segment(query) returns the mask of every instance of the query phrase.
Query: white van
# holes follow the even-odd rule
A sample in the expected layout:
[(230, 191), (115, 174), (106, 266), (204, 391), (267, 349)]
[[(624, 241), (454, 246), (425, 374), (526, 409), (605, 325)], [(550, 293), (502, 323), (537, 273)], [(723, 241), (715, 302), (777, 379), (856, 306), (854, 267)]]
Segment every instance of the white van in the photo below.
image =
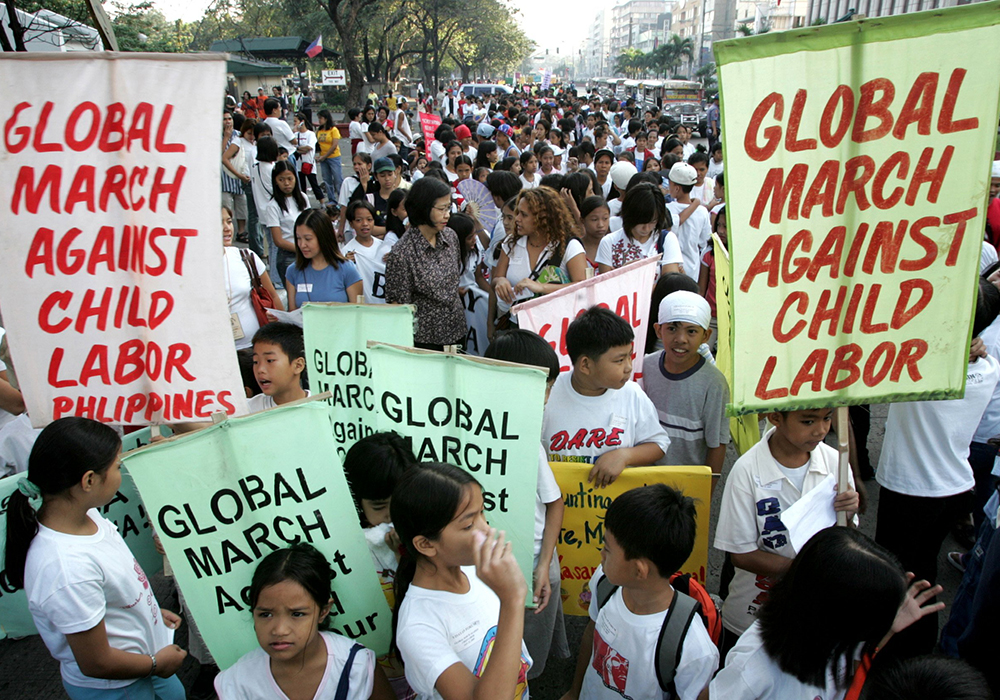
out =
[(510, 87), (498, 84), (463, 84), (459, 90), (467, 96), (487, 96), (491, 94), (510, 94), (514, 91)]

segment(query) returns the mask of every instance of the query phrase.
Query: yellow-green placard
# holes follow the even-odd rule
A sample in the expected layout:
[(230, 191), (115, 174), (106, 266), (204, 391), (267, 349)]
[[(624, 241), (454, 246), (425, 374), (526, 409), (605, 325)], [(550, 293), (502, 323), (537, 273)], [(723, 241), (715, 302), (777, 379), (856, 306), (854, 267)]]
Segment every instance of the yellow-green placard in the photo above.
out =
[(235, 419), (134, 452), (123, 459), (133, 478), (170, 562), (180, 590), (217, 665), (225, 669), (257, 646), (247, 594), (254, 570), (263, 556), (298, 542), (309, 542), (327, 557), (333, 569), (331, 627), (382, 655), (388, 651), (391, 632), (391, 616), (371, 559), (333, 438), (329, 408), (321, 401), (309, 401)]
[(410, 438), (418, 462), (448, 462), (469, 471), (482, 485), (487, 519), (492, 527), (506, 532), (516, 559), (529, 582), (533, 577), (534, 508), (539, 464), (542, 416), (547, 375), (541, 369), (465, 356), (375, 344), (368, 353), (373, 365), (375, 393), (379, 408), (378, 429), (391, 430)]
[(717, 43), (725, 155), (729, 252), (731, 256), (734, 360), (732, 410), (737, 413), (888, 401), (953, 398), (963, 395), (990, 167), (994, 152), (1000, 82), (1000, 2), (989, 2), (949, 9), (783, 32)]
[(332, 395), (328, 400), (333, 420), (334, 437), (341, 462), (350, 447), (359, 439), (375, 432), (371, 370), (366, 343), (370, 340), (405, 346), (413, 345), (413, 307), (408, 305), (363, 304), (306, 304), (303, 310), (303, 327), (310, 390), (314, 395), (329, 391)]
[(601, 560), (601, 550), (604, 545), (604, 521), (606, 510), (614, 498), (631, 489), (655, 483), (666, 483), (696, 500), (696, 537), (693, 552), (680, 570), (705, 585), (708, 566), (709, 528), (711, 493), (711, 469), (706, 466), (660, 466), (627, 468), (609, 487), (599, 489), (586, 481), (591, 466), (553, 461), (550, 465), (562, 491), (565, 508), (561, 532), (557, 548), (561, 572), (561, 598), (564, 614), (587, 616), (592, 595), (588, 584)]
[[(713, 234), (716, 288), (716, 305), (718, 326), (716, 364), (726, 379), (732, 396), (733, 386), (732, 323), (731, 291), (729, 282), (730, 262), (728, 251), (718, 234)], [(732, 440), (739, 454), (744, 454), (761, 439), (758, 414), (744, 414), (730, 417), (730, 432)]]

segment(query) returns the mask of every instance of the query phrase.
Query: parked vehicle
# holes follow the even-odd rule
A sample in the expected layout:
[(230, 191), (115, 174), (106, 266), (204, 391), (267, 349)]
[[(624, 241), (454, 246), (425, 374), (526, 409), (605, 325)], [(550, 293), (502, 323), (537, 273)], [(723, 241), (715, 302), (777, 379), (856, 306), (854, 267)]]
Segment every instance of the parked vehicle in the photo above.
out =
[(492, 94), (510, 94), (514, 91), (510, 87), (498, 84), (484, 84), (474, 83), (472, 84), (463, 84), (459, 90), (467, 96), (486, 96)]

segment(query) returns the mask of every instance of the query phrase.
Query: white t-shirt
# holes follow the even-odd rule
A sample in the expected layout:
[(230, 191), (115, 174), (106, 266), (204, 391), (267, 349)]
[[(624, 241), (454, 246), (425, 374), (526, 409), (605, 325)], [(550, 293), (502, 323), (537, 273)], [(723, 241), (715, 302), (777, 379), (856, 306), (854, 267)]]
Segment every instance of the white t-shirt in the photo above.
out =
[(369, 128), (369, 124), (366, 122), (361, 122), (360, 129), (361, 139), (355, 152), (364, 153), (371, 153), (375, 146), (375, 144), (368, 141), (367, 135)]
[(714, 179), (720, 174), (724, 173), (724, 160), (716, 163), (714, 159), (710, 158), (707, 173), (707, 177)]
[(697, 148), (696, 148), (695, 144), (689, 141), (682, 146), (683, 150), (682, 158), (686, 162), (689, 157), (696, 152)]
[(133, 683), (135, 679), (111, 680), (89, 677), (82, 674), (65, 636), (90, 630), (104, 620), (109, 646), (129, 653), (152, 654), (173, 642), (173, 631), (166, 626), (149, 581), (113, 523), (100, 516), (95, 508), (87, 514), (97, 526), (97, 533), (85, 536), (65, 534), (40, 525), (28, 551), (25, 569), (25, 589), (32, 618), (50, 654), (59, 662), (63, 681), (74, 686), (99, 689), (121, 688)]
[[(513, 287), (526, 278), (530, 277), (534, 269), (545, 266), (545, 261), (551, 257), (551, 247), (547, 247), (539, 256), (534, 267), (531, 266), (527, 245), (527, 236), (522, 236), (512, 243), (505, 240), (500, 244), (509, 259), (508, 267), (505, 277)], [(559, 268), (569, 277), (567, 265), (569, 261), (580, 255), (585, 255), (585, 250), (581, 242), (574, 237), (566, 243)], [(511, 305), (497, 297), (497, 310), (499, 316), (510, 310)], [(515, 297), (515, 302), (532, 298), (534, 293), (526, 289)]]
[(274, 166), (274, 162), (259, 161), (254, 159), (250, 166), (250, 172), (252, 192), (256, 209), (260, 213), (270, 200), (271, 201), (273, 192), (272, 177), (272, 173)]
[[(350, 140), (364, 140), (363, 135), (364, 132), (363, 127), (363, 123), (360, 121), (351, 121), (349, 125), (349, 131), (348, 131)], [(358, 150), (361, 151), (361, 144), (359, 144)]]
[(846, 694), (846, 688), (838, 688), (834, 676), (828, 671), (824, 688), (805, 684), (792, 675), (783, 671), (764, 649), (759, 624), (754, 622), (727, 655), (725, 666), (710, 683), (710, 698), (724, 700), (842, 700)]
[(684, 272), (690, 277), (697, 281), (700, 273), (700, 262), (711, 241), (711, 230), (710, 215), (707, 209), (699, 206), (681, 225), (679, 221), (680, 214), (691, 205), (674, 201), (665, 205), (670, 212), (674, 224), (671, 230), (676, 234), (683, 258)]
[(540, 443), (539, 448), (539, 460), (536, 491), (535, 510), (534, 545), (534, 559), (533, 568), (537, 567), (537, 563), (540, 555), (544, 530), (546, 511), (546, 504), (561, 499), (562, 494), (547, 459), (544, 447)]
[[(590, 617), (595, 623), (593, 650), (583, 681), (580, 700), (619, 700), (624, 697), (663, 700), (669, 700), (672, 696), (661, 689), (656, 675), (656, 652), (663, 623), (669, 609), (658, 613), (640, 615), (630, 611), (624, 601), (620, 587), (596, 613), (598, 606), (592, 603), (589, 609)], [(695, 614), (682, 643), (680, 660), (675, 671), (674, 682), (679, 700), (695, 700), (708, 684), (719, 665), (719, 650), (712, 641), (700, 616)], [(598, 582), (603, 575), (603, 566), (598, 566), (590, 582), (590, 591), (596, 592)]]
[(876, 476), (879, 485), (898, 493), (922, 497), (946, 497), (971, 490), (975, 484), (973, 473), (968, 461), (969, 447), (1000, 379), (1000, 363), (991, 355), (968, 365), (965, 395), (963, 399), (891, 403), (886, 422), (885, 435)]
[[(736, 461), (726, 481), (721, 504), (714, 545), (716, 549), (737, 554), (751, 553), (759, 550), (791, 558), (796, 554), (780, 515), (806, 493), (820, 485), (829, 475), (838, 473), (838, 451), (822, 442), (810, 453), (810, 461), (799, 469), (806, 471), (801, 490), (794, 485), (778, 466), (769, 448), (769, 441), (776, 429), (772, 427), (761, 440)], [(755, 619), (760, 606), (765, 602), (772, 580), (737, 567), (722, 612), (723, 625), (729, 630), (738, 634), (743, 633)], [(853, 476), (849, 475), (849, 484), (854, 488)]]
[[(224, 258), (223, 263), (227, 297), (229, 302), (229, 311), (238, 315), (243, 334), (242, 338), (235, 341), (236, 350), (251, 347), (253, 336), (260, 327), (253, 307), (250, 301), (250, 293), (252, 289), (252, 281), (246, 266), (243, 261), (239, 248), (230, 246), (224, 249)], [(247, 251), (251, 257), (259, 275), (264, 275), (267, 269), (255, 252)]]
[[(309, 129), (304, 132), (295, 132), (295, 147), (309, 146), (312, 149), (307, 152), (298, 154), (298, 171), (302, 171), (301, 165), (307, 163), (315, 165), (316, 148), (317, 140), (316, 134)], [(315, 174), (315, 167), (313, 171)]]
[[(286, 694), (280, 689), (271, 672), (270, 660), (264, 649), (258, 647), (240, 658), (234, 665), (218, 674), (215, 679), (215, 688), (221, 700), (261, 700), (267, 698), (278, 700), (287, 700)], [(320, 632), (327, 649), (326, 670), (312, 700), (334, 700), (342, 671), (347, 662), (354, 642), (333, 632)], [(375, 657), (371, 650), (365, 648), (357, 651), (352, 664), (349, 677), (350, 682), (347, 700), (368, 700), (373, 690)]]
[[(251, 414), (277, 407), (273, 397), (262, 393), (260, 393), (247, 400), (248, 408), (248, 412)], [(305, 393), (306, 397), (311, 396), (310, 391), (306, 388)]]
[(405, 146), (412, 146), (412, 132), (407, 115), (404, 110), (398, 109), (392, 113), (393, 126), (392, 135), (399, 139)]
[(261, 224), (269, 228), (277, 226), (281, 229), (283, 239), (294, 244), (295, 236), (294, 231), (295, 221), (301, 212), (293, 196), (286, 196), (284, 201), (288, 211), (281, 209), (276, 200), (271, 198), (259, 212), (259, 219)]
[(272, 135), (276, 141), (278, 146), (286, 149), (289, 155), (295, 154), (295, 134), (287, 122), (281, 119), (270, 117), (264, 120), (267, 125), (271, 127)]
[(439, 141), (433, 140), (430, 145), (430, 151), (431, 159), (440, 162), (443, 166), (446, 161), (446, 146)]
[(256, 160), (256, 145), (245, 139), (240, 135), (231, 142), (237, 145), (239, 150), (243, 153), (244, 157), (242, 161), (243, 165), (241, 173), (249, 177), (252, 165)]
[(0, 428), (0, 473), (4, 476), (27, 471), (30, 454), (41, 429), (36, 429), (32, 427), (28, 414), (24, 412)]
[[(973, 437), (973, 441), (985, 444), (988, 439), (1000, 433), (1000, 381), (996, 387)], [(980, 337), (985, 345), (989, 355), (994, 358), (1000, 357), (1000, 319), (996, 319), (987, 329), (980, 333)]]
[[(434, 685), (443, 672), (456, 663), (461, 663), (478, 678), (482, 676), (494, 646), (500, 610), (500, 602), (495, 593), (477, 578), (474, 567), (461, 567), (469, 582), (469, 591), (463, 594), (427, 589), (411, 584), (400, 607), (397, 628), (397, 645), (405, 666), (406, 679), (420, 700), (442, 700)], [(528, 700), (527, 674), (532, 661), (522, 640), (521, 665), (514, 699), (497, 698), (497, 700)]]
[(518, 176), (522, 184), (522, 189), (531, 189), (536, 188), (540, 186), (541, 175), (537, 170), (534, 174), (532, 181), (528, 181), (523, 174)]
[[(657, 255), (656, 246), (659, 236), (659, 231), (654, 231), (645, 242), (640, 242), (627, 236), (622, 228), (605, 235), (599, 244), (596, 262), (617, 269), (633, 262)], [(671, 230), (664, 238), (660, 266), (668, 264), (682, 264), (684, 261), (678, 240), (675, 234)]]
[(550, 461), (592, 463), (602, 454), (611, 450), (646, 443), (655, 443), (665, 454), (670, 441), (660, 424), (655, 406), (634, 380), (627, 382), (622, 389), (607, 389), (601, 396), (585, 396), (578, 393), (571, 385), (572, 370), (560, 375), (554, 385), (544, 411), (543, 440)]
[(706, 176), (701, 186), (694, 186), (690, 194), (692, 199), (699, 199), (703, 206), (714, 198), (714, 194), (715, 182), (713, 178)]
[(384, 242), (376, 238), (372, 239), (372, 245), (367, 247), (359, 243), (358, 238), (352, 238), (348, 243), (341, 245), (340, 252), (346, 256), (349, 252), (353, 252), (357, 255), (361, 255), (373, 261), (382, 262), (382, 256), (389, 250), (382, 250)]

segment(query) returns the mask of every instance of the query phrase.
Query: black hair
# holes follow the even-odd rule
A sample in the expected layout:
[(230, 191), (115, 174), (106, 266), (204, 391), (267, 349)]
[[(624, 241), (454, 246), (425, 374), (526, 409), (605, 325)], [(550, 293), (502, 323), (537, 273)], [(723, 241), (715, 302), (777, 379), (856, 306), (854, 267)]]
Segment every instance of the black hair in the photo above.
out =
[(592, 196), (585, 198), (579, 205), (581, 219), (585, 218), (595, 210), (599, 208), (610, 209), (606, 201), (602, 196), (593, 195)]
[(491, 172), (487, 177), (485, 184), (490, 193), (495, 196), (504, 201), (517, 195), (523, 187), (520, 178), (512, 172), (505, 170)]
[[(43, 498), (60, 495), (81, 482), (84, 475), (91, 471), (103, 476), (118, 457), (121, 447), (121, 440), (115, 430), (105, 424), (83, 417), (66, 417), (55, 420), (42, 430), (31, 449), (26, 477), (40, 491)], [(23, 588), (26, 558), (32, 541), (38, 531), (37, 513), (29, 503), (28, 497), (15, 488), (6, 505), (7, 518), (6, 522), (5, 567), (8, 582), (16, 589)]]
[(697, 151), (689, 156), (687, 160), (688, 164), (693, 166), (699, 163), (708, 164), (710, 159), (708, 153), (701, 151)]
[(348, 222), (353, 221), (355, 215), (358, 209), (366, 209), (371, 214), (373, 219), (376, 217), (376, 212), (373, 206), (365, 199), (358, 200), (355, 200), (348, 205), (345, 214), (345, 218)]
[[(685, 273), (672, 272), (663, 274), (657, 281), (652, 292), (650, 310), (651, 317), (655, 319), (661, 302), (666, 296), (676, 291), (688, 291), (700, 294), (698, 283)], [(647, 336), (645, 348), (646, 354), (654, 353), (656, 347), (657, 338), (654, 328), (654, 321), (649, 321), (647, 328)]]
[[(302, 225), (313, 232), (325, 261), (336, 270), (342, 263), (347, 261), (346, 257), (340, 252), (338, 239), (331, 219), (324, 209), (309, 208), (302, 211), (298, 216), (295, 222), (295, 230)], [(295, 265), (300, 270), (305, 269), (311, 262), (300, 253), (297, 238), (295, 243), (296, 253)]]
[(394, 527), (403, 547), (394, 584), (395, 603), (392, 622), (392, 649), (396, 648), (398, 613), (416, 571), (417, 562), (421, 556), (412, 541), (420, 535), (432, 540), (439, 537), (442, 530), (453, 520), (467, 498), (467, 488), (473, 485), (482, 487), (470, 473), (454, 465), (442, 463), (424, 463), (406, 471), (398, 481), (391, 497), (390, 514)]
[(284, 147), (279, 145), (278, 150), (279, 156), (282, 155), (289, 155), (289, 154), (288, 150)]
[(679, 146), (683, 147), (682, 141), (675, 137), (671, 137), (664, 140), (661, 149), (661, 158)]
[[(907, 590), (907, 581), (904, 570), (895, 556), (854, 528), (832, 527), (820, 531), (809, 540), (795, 558), (787, 572), (770, 588), (768, 599), (759, 612), (758, 619), (764, 649), (781, 670), (808, 685), (825, 686), (828, 673), (834, 673), (838, 687), (847, 688), (851, 674), (843, 675), (844, 669), (850, 666), (860, 644), (870, 653), (889, 630)], [(835, 606), (815, 606), (815, 600), (838, 600)], [(800, 616), (803, 610), (809, 610), (810, 623), (804, 625)]]
[(554, 155), (554, 150), (547, 144), (542, 141), (538, 141), (533, 145), (532, 149), (540, 161), (543, 155), (547, 153)]
[(549, 187), (559, 194), (564, 186), (565, 176), (558, 172), (554, 172), (547, 175), (542, 176), (539, 182), (539, 186)]
[(721, 140), (715, 143), (711, 149), (710, 153), (722, 152), (723, 149)]
[(407, 470), (416, 465), (417, 461), (406, 439), (392, 431), (374, 433), (359, 440), (347, 451), (343, 464), (344, 471), (350, 486), (362, 527), (370, 526), (365, 519), (361, 505), (361, 499), (377, 501), (386, 500), (390, 498), (398, 481)]
[(348, 110), (348, 117), (351, 122), (357, 117), (362, 114), (361, 108), (353, 107)]
[(973, 324), (973, 337), (977, 337), (988, 327), (993, 323), (1000, 311), (1000, 291), (984, 277), (980, 275), (978, 293)]
[[(308, 208), (308, 204), (299, 186), (297, 174), (294, 166), (288, 161), (276, 161), (272, 170), (271, 176), (272, 182), (272, 197), (282, 211), (289, 212), (288, 205), (286, 200), (290, 198), (294, 200), (300, 212), (305, 212)], [(277, 180), (277, 176), (286, 172), (290, 172), (295, 178), (295, 186), (290, 194), (286, 194), (278, 187)]]
[(719, 186), (724, 188), (725, 187), (724, 180), (724, 173), (720, 172), (715, 178), (715, 183)]
[(487, 139), (480, 142), (476, 158), (474, 165), (477, 167), (483, 167), (492, 168), (488, 156), (492, 153), (496, 152), (497, 146), (495, 142)]
[[(641, 182), (636, 186), (627, 189), (623, 198), (621, 209), (622, 224), (625, 234), (631, 241), (633, 237), (633, 230), (636, 226), (647, 224), (652, 221), (656, 222), (651, 235), (658, 236), (661, 230), (672, 227), (672, 222), (666, 210), (663, 195), (656, 186), (645, 182)], [(639, 173), (632, 177), (640, 177)]]
[(629, 136), (633, 136), (642, 130), (643, 124), (641, 120), (637, 119), (630, 119), (627, 125), (627, 129)]
[[(273, 322), (260, 327), (251, 340), (254, 347), (257, 343), (266, 343), (278, 346), (286, 356), (290, 363), (300, 358), (305, 359), (303, 329), (295, 324), (280, 322)], [(302, 386), (306, 386), (306, 373), (305, 368), (300, 376), (300, 382)]]
[(439, 162), (435, 161), (428, 164), (428, 167), (421, 180), (430, 179), (436, 180), (446, 185), (451, 193), (451, 183), (442, 165)]
[[(659, 193), (659, 188), (662, 183), (662, 178), (660, 174), (656, 172), (650, 172), (645, 171), (638, 172), (631, 177), (626, 187), (626, 191), (630, 190), (643, 183), (647, 183), (656, 187)], [(672, 228), (672, 219), (668, 210), (667, 215), (669, 222), (664, 228)]]
[(393, 211), (406, 201), (407, 191), (399, 187), (391, 193), (387, 201), (386, 227), (387, 231), (392, 231), (401, 237), (405, 231), (405, 226), (403, 222)]
[(470, 254), (475, 251), (475, 245), (470, 249), (466, 242), (466, 238), (473, 233), (476, 227), (476, 222), (472, 217), (464, 213), (459, 212), (450, 215), (448, 225), (457, 235), (459, 246), (459, 253), (462, 269), (464, 270)]
[(884, 661), (877, 656), (860, 693), (859, 700), (992, 700), (993, 696), (985, 676), (965, 660), (938, 656), (923, 656), (918, 658)]
[(537, 161), (537, 156), (535, 152), (529, 149), (521, 153), (519, 157), (520, 163), (522, 168), (529, 162), (531, 158), (535, 158)]
[(441, 124), (434, 130), (434, 139), (440, 142), (444, 145), (456, 140), (455, 138), (454, 131), (446, 124)]
[(451, 189), (449, 185), (432, 176), (429, 170), (427, 175), (413, 184), (406, 198), (407, 213), (411, 227), (417, 227), (423, 225), (432, 225), (431, 218), (431, 210), (438, 199), (451, 196)]
[(596, 154), (596, 146), (590, 141), (582, 141), (578, 146), (581, 152), (582, 153), (590, 155), (592, 157)]
[(498, 162), (494, 168), (494, 172), (501, 171), (510, 171), (514, 163), (519, 161), (519, 157), (515, 156), (509, 156), (504, 158), (499, 162)]
[(486, 358), (539, 367), (548, 371), (548, 381), (553, 382), (557, 379), (560, 373), (559, 359), (551, 345), (534, 332), (524, 329), (512, 329), (497, 334), (487, 348), (484, 354)]
[(369, 124), (368, 131), (370, 133), (386, 133), (386, 131), (382, 124), (376, 121), (374, 121)]
[(314, 125), (309, 117), (305, 113), (300, 111), (301, 112), (296, 112), (294, 116), (302, 123), (306, 126), (307, 130), (311, 131), (315, 131)]
[(459, 165), (466, 165), (471, 168), (473, 164), (471, 158), (467, 155), (463, 154), (456, 157), (454, 162), (454, 166), (456, 170)]
[(593, 185), (593, 180), (587, 173), (593, 172), (586, 168), (582, 171), (575, 172), (564, 177), (563, 186), (568, 190), (579, 208), (586, 197), (588, 186), (590, 186), (593, 192), (597, 192), (598, 186)]
[[(256, 160), (260, 162), (276, 162), (278, 157), (278, 147), (277, 142), (272, 136), (262, 136), (256, 139)], [(255, 134), (258, 128), (255, 127)]]
[(632, 489), (615, 498), (607, 510), (605, 518), (605, 530), (612, 534), (622, 549), (626, 559), (633, 560), (643, 558), (652, 561), (661, 577), (666, 579), (679, 570), (693, 550), (696, 532), (696, 510), (694, 500), (665, 484), (660, 483)]
[(713, 223), (713, 233), (718, 233), (718, 228), (720, 220), (724, 223), (726, 222), (725, 215), (726, 217), (726, 206), (723, 204), (716, 214), (715, 219)]
[[(263, 589), (287, 581), (292, 581), (300, 585), (316, 603), (321, 610), (329, 605), (331, 597), (331, 583), (333, 572), (327, 558), (312, 545), (304, 542), (299, 542), (287, 548), (272, 551), (258, 563), (253, 575), (248, 593), (250, 611), (253, 615)], [(319, 622), (319, 629), (324, 630), (329, 629), (330, 616), (328, 615)]]
[(565, 338), (566, 346), (571, 362), (575, 365), (578, 359), (584, 356), (596, 361), (612, 348), (633, 344), (634, 333), (630, 324), (609, 309), (594, 306), (588, 309), (569, 324)]
[(241, 132), (243, 124), (246, 118), (243, 114), (237, 112), (230, 113), (231, 118), (232, 116), (234, 127), (234, 132), (239, 133)]
[(245, 390), (250, 390), (252, 396), (262, 393), (258, 383), (256, 380), (253, 368), (252, 347), (248, 347), (236, 351), (243, 385)]
[(265, 99), (263, 107), (265, 115), (269, 115), (276, 109), (281, 107), (281, 104), (279, 100), (273, 97), (269, 97)]

